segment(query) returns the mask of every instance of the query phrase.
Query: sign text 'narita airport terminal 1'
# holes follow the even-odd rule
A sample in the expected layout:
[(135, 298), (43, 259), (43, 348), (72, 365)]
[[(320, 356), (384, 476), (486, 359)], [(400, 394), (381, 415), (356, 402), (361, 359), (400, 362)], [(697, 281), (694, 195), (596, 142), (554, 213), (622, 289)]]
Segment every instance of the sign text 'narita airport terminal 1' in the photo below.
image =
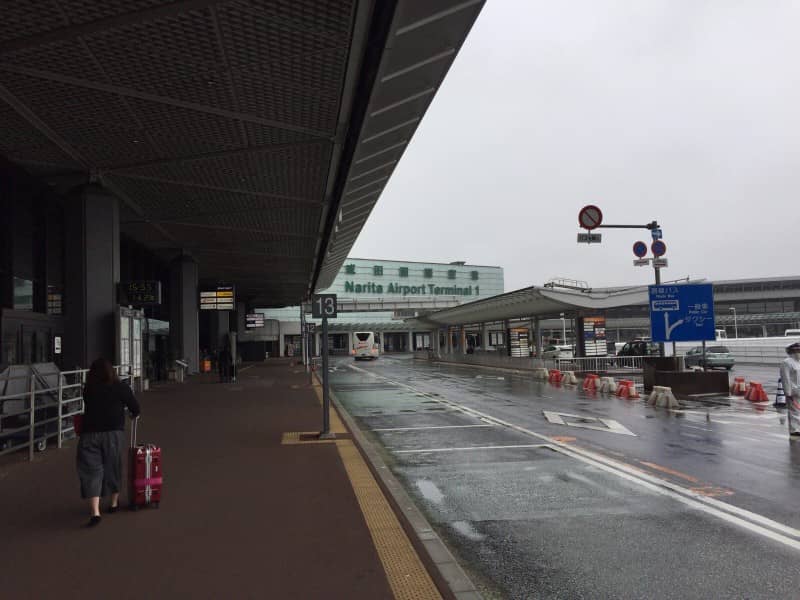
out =
[(651, 326), (651, 337), (654, 342), (679, 342), (714, 341), (716, 335), (715, 326), (713, 288), (711, 284), (685, 284), (683, 285), (657, 285), (649, 286), (649, 302)]

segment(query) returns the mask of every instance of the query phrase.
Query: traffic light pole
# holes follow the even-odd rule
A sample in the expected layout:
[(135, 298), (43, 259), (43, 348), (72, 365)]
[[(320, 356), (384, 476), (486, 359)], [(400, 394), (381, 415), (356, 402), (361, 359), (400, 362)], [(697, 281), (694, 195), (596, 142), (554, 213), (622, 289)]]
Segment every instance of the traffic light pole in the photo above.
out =
[[(601, 224), (596, 226), (596, 228), (633, 229), (647, 229), (653, 231), (660, 229), (658, 222), (655, 220), (645, 225), (607, 225)], [(653, 265), (655, 280), (655, 285), (661, 285), (661, 280), (660, 267), (656, 266), (656, 260), (658, 257), (653, 258)], [(664, 342), (659, 342), (659, 357), (665, 357)]]

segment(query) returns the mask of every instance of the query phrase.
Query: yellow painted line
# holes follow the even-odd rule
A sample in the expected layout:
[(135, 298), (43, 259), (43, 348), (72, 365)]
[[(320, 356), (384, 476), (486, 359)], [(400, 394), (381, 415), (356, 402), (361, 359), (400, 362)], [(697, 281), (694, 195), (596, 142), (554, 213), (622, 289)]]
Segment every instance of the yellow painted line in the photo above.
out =
[(379, 486), (358, 450), (351, 440), (337, 440), (336, 445), (343, 463), (394, 596), (398, 600), (433, 600), (442, 598), (416, 552)]
[(301, 436), (310, 436), (319, 435), (319, 431), (315, 431), (311, 432), (283, 432), (281, 444), (284, 445), (318, 444), (330, 444), (335, 442), (335, 439), (328, 440), (312, 439), (301, 439)]
[(638, 461), (642, 464), (653, 469), (684, 479), (693, 483), (698, 483), (699, 479), (676, 470), (663, 466), (654, 463), (643, 461)]

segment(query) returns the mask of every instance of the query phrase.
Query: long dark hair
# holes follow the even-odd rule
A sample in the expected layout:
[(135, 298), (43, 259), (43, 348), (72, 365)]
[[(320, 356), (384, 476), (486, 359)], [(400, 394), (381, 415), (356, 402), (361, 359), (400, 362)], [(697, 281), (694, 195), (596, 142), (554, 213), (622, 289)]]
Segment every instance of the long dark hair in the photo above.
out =
[(86, 391), (89, 392), (101, 386), (110, 385), (119, 381), (111, 362), (104, 358), (97, 358), (91, 365), (86, 378)]

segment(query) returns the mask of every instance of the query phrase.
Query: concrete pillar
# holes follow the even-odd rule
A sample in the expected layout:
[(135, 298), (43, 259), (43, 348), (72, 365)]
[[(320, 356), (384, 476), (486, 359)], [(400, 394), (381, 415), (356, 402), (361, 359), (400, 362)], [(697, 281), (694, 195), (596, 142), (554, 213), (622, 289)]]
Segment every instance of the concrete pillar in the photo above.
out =
[(318, 332), (314, 335), (316, 335), (316, 344), (315, 348), (316, 352), (316, 355), (321, 356), (321, 334), (322, 333)]
[(462, 354), (466, 355), (467, 351), (466, 344), (466, 329), (464, 325), (460, 326), (459, 341), (461, 355)]
[(535, 346), (535, 353), (537, 357), (540, 355), (542, 348), (542, 334), (540, 326), (540, 322), (538, 317), (533, 319), (533, 338)]
[(452, 332), (450, 327), (448, 326), (446, 329), (446, 346), (447, 354), (452, 354), (453, 352), (452, 337)]
[(236, 322), (235, 331), (240, 335), (246, 331), (246, 304), (243, 302), (237, 302), (236, 307)]
[(74, 191), (65, 202), (65, 309), (63, 351), (65, 368), (88, 367), (95, 358), (102, 357), (114, 362), (116, 333), (115, 310), (117, 303), (117, 285), (119, 281), (119, 212), (117, 200), (97, 184), (89, 184)]
[(408, 346), (407, 351), (410, 352), (414, 352), (415, 349), (414, 344), (414, 332), (409, 330), (408, 335)]
[(229, 331), (230, 333), (230, 313), (227, 311), (210, 311), (209, 318), (209, 337), (212, 350), (218, 350), (223, 348), (227, 342)]
[(188, 373), (197, 373), (199, 369), (199, 333), (198, 300), (198, 266), (195, 260), (189, 255), (180, 255), (173, 260), (170, 265), (170, 287), (169, 291), (170, 303), (169, 311), (170, 319), (170, 347), (176, 358), (186, 358), (189, 364)]
[(279, 335), (279, 357), (283, 357), (285, 353), (285, 337), (283, 332), (281, 331)]
[(347, 333), (348, 344), (347, 349), (349, 354), (351, 353), (354, 347), (354, 345), (353, 332), (351, 331)]
[(486, 350), (488, 346), (488, 337), (487, 324), (482, 322), (480, 326), (481, 340), (481, 346), (482, 350)]

